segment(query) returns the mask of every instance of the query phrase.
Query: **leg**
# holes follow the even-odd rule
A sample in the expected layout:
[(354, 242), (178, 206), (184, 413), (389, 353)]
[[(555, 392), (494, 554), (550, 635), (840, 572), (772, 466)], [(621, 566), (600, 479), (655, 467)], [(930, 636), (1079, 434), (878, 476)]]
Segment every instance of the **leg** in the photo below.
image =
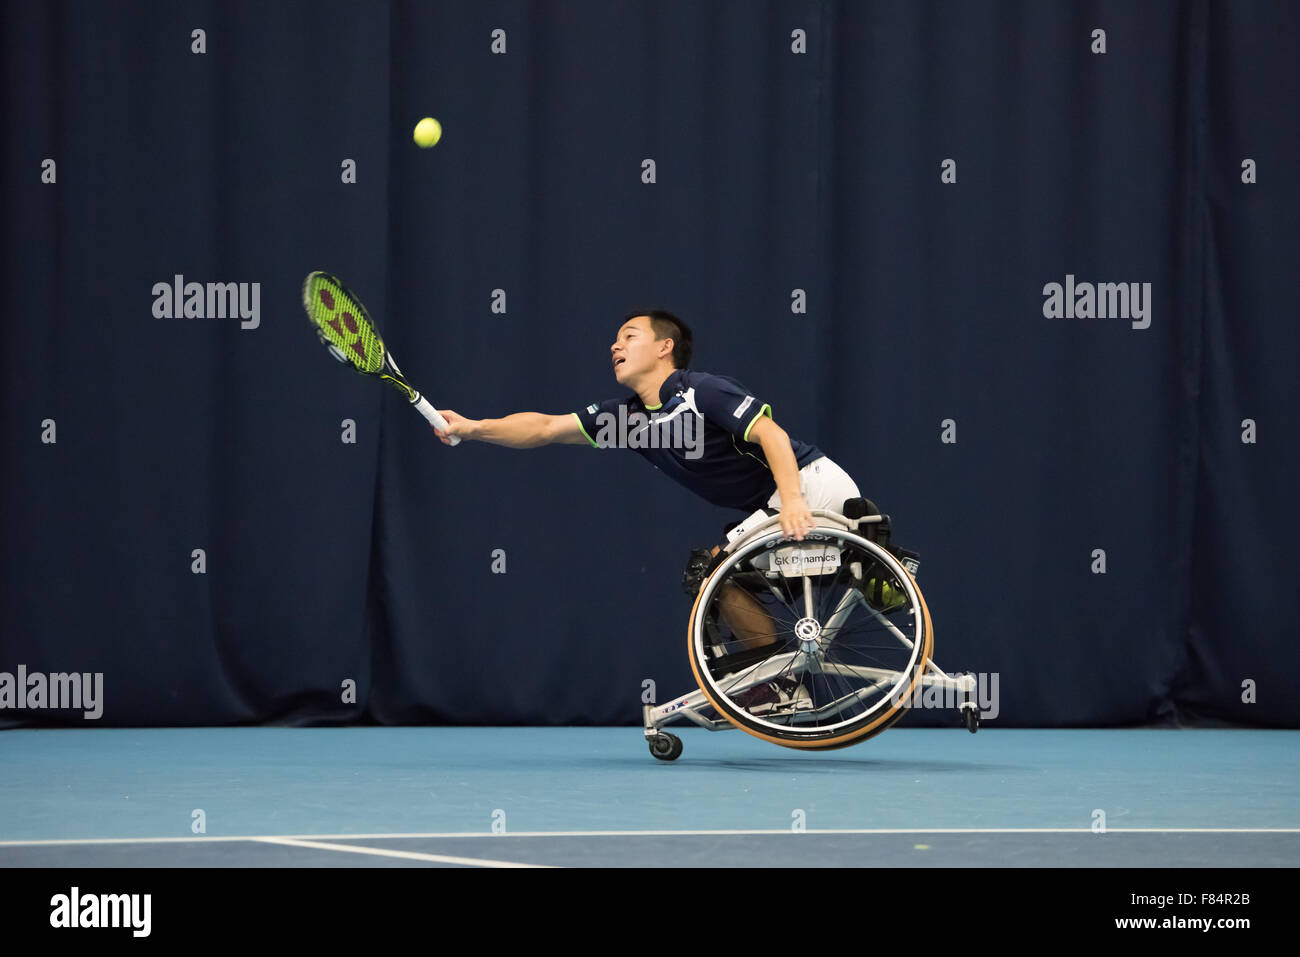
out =
[[(732, 632), (739, 650), (749, 650), (773, 644), (777, 641), (774, 623), (756, 599), (743, 589), (727, 583), (720, 589), (719, 604), (719, 613)], [(719, 549), (715, 547), (712, 552), (715, 557)]]

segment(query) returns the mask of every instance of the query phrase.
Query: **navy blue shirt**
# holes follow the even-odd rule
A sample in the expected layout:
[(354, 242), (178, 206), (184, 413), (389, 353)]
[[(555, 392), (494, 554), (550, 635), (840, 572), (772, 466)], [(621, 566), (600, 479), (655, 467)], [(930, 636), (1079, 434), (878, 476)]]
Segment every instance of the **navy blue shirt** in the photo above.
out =
[[(715, 505), (752, 511), (764, 506), (777, 489), (761, 445), (749, 440), (750, 431), (761, 416), (771, 417), (771, 407), (733, 378), (688, 370), (677, 370), (661, 384), (659, 406), (647, 407), (637, 394), (595, 403), (574, 414), (589, 442), (596, 448), (631, 448), (668, 476)], [(799, 469), (824, 455), (817, 448), (791, 438), (791, 444)]]

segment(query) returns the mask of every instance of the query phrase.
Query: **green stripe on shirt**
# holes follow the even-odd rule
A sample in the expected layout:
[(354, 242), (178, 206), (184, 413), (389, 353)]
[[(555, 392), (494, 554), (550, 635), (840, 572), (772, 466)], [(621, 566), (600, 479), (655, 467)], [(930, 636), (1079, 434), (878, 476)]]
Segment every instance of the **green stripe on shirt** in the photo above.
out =
[(765, 414), (771, 419), (771, 408), (770, 404), (764, 404), (751, 420), (744, 433), (743, 438), (744, 441), (750, 441), (748, 437), (751, 430), (758, 420)]
[(599, 448), (596, 442), (592, 439), (583, 426), (580, 416), (576, 413), (570, 413), (574, 416), (578, 423), (580, 430), (590, 443), (593, 448)]

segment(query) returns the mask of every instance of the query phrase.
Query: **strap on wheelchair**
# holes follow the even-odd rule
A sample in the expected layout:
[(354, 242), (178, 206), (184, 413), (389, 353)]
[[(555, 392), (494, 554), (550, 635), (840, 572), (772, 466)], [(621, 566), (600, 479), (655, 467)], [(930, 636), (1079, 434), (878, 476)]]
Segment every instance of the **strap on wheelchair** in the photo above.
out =
[(915, 577), (919, 570), (919, 554), (895, 544), (891, 540), (892, 533), (889, 517), (881, 513), (875, 503), (865, 498), (847, 499), (844, 504), (843, 514), (848, 518), (855, 520), (879, 516), (879, 520), (870, 522), (858, 521), (857, 530), (862, 537), (879, 545), (891, 553)]

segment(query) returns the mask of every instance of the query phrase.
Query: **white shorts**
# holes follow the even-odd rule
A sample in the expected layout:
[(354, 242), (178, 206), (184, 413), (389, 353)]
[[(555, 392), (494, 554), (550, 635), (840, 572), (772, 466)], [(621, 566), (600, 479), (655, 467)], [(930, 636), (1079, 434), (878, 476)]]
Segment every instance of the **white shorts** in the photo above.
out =
[[(824, 456), (815, 460), (800, 470), (801, 491), (810, 510), (820, 509), (842, 512), (847, 499), (860, 497), (860, 493), (855, 483), (841, 468), (828, 458)], [(754, 528), (766, 522), (769, 517), (766, 510), (761, 509), (753, 513), (727, 533), (728, 542), (733, 542), (746, 535)], [(780, 493), (774, 493), (768, 501), (768, 507), (780, 510)]]
[[(842, 512), (846, 499), (862, 497), (858, 488), (850, 476), (828, 457), (822, 456), (802, 468), (799, 473), (802, 493), (809, 509), (820, 509)], [(778, 492), (772, 495), (767, 504), (773, 508), (780, 508), (780, 497)]]

